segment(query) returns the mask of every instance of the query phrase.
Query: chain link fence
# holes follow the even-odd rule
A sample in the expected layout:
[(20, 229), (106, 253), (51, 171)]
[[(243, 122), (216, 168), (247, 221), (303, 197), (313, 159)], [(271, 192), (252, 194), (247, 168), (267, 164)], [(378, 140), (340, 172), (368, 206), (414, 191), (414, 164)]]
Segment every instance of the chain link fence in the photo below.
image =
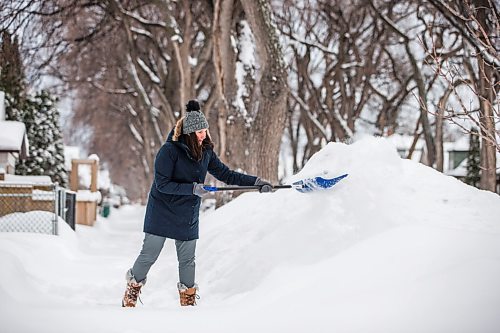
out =
[[(74, 201), (71, 200), (71, 193), (67, 194), (65, 189), (53, 184), (22, 184), (0, 183), (0, 232), (30, 232), (58, 235), (58, 217), (62, 217), (65, 221), (72, 220), (74, 230)], [(73, 212), (73, 216), (68, 216), (68, 211)], [(67, 207), (73, 204), (72, 210)]]

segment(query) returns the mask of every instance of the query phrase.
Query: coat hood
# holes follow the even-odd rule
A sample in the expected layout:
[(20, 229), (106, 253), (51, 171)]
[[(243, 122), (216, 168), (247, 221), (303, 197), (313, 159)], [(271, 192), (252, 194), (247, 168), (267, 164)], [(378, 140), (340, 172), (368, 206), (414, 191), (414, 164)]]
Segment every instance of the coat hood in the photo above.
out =
[(183, 150), (191, 158), (192, 158), (188, 147), (181, 136), (182, 134), (182, 117), (176, 124), (176, 125), (170, 132), (167, 138), (167, 143), (171, 143)]
[[(177, 121), (177, 122), (174, 128), (171, 133), (172, 135), (172, 141), (179, 141), (179, 138), (182, 134), (183, 124), (184, 116)], [(170, 134), (169, 137), (170, 139)]]

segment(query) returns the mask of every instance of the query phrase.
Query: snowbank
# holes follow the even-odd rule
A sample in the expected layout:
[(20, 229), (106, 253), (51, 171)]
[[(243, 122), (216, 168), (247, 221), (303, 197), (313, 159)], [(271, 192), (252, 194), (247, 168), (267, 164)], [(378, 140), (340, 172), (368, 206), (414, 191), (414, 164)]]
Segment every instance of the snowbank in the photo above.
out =
[(148, 282), (141, 296), (144, 304), (135, 309), (122, 309), (119, 305), (124, 288), (124, 273), (133, 263), (141, 247), (144, 207), (128, 206), (113, 211), (109, 220), (100, 219), (94, 228), (78, 226), (74, 237), (0, 233), (0, 258), (4, 273), (0, 275), (0, 328), (8, 332), (178, 332), (334, 332), (498, 332), (500, 325), (500, 197), (492, 193), (478, 190), (415, 162), (400, 159), (393, 146), (383, 139), (367, 138), (351, 145), (330, 144), (313, 157), (302, 171), (288, 181), (319, 175), (330, 177), (349, 172), (348, 177), (328, 191), (304, 194), (291, 190), (281, 190), (271, 194), (247, 193), (220, 209), (202, 215), (197, 254), (197, 276), (201, 297), (198, 308), (179, 308), (176, 288), (177, 266), (173, 242), (169, 241), (148, 276)]
[(346, 173), (350, 175), (331, 190), (308, 194), (282, 190), (269, 195), (248, 193), (204, 218), (198, 254), (200, 265), (207, 264), (199, 271), (206, 272), (207, 278), (213, 285), (209, 288), (223, 293), (229, 281), (240, 281), (236, 288), (241, 291), (252, 290), (264, 280), (268, 272), (280, 265), (302, 265), (313, 264), (329, 258), (366, 238), (394, 227), (406, 225), (447, 228), (500, 234), (500, 197), (490, 192), (478, 190), (416, 162), (402, 159), (385, 139), (369, 138), (350, 145), (331, 143), (311, 158), (305, 168), (289, 182), (322, 174), (327, 178)]

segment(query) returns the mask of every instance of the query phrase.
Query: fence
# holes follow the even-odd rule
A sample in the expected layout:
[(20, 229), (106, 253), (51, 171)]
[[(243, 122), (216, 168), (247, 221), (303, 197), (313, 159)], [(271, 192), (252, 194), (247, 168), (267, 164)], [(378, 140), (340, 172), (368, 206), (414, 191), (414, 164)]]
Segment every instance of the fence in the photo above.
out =
[(54, 184), (24, 184), (0, 183), (0, 231), (15, 232), (31, 232), (44, 233), (58, 235), (58, 217), (63, 218), (74, 230), (74, 194)]
[[(75, 231), (76, 215), (76, 193), (68, 190), (63, 189), (59, 191), (62, 201), (60, 206), (65, 208), (61, 212), (62, 215), (67, 224)], [(64, 204), (64, 206), (61, 205)]]

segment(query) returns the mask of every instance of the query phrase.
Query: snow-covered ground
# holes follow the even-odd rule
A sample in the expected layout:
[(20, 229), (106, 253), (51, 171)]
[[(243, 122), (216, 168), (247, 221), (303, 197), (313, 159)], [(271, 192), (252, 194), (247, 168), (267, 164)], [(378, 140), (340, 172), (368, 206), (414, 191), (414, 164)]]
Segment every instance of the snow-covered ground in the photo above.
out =
[(0, 332), (118, 332), (122, 333), (145, 332), (500, 332), (500, 197), (492, 193), (478, 190), (415, 162), (401, 159), (389, 143), (383, 139), (367, 138), (351, 145), (331, 143), (312, 158), (303, 170), (288, 181), (319, 175), (326, 177), (349, 173), (348, 177), (329, 191), (304, 194), (291, 190), (281, 190), (271, 194), (247, 193), (222, 208), (202, 215), (197, 254), (197, 278), (201, 297), (197, 307), (181, 308), (178, 304), (176, 259), (173, 241), (167, 242), (163, 252), (151, 271), (141, 297), (144, 304), (134, 309), (121, 308), (121, 298), (125, 286), (124, 275), (135, 259), (142, 244), (142, 225), (144, 206), (126, 206), (112, 212), (109, 219), (100, 219), (94, 227), (77, 226), (76, 234), (61, 225), (61, 236), (21, 233), (0, 233)]

